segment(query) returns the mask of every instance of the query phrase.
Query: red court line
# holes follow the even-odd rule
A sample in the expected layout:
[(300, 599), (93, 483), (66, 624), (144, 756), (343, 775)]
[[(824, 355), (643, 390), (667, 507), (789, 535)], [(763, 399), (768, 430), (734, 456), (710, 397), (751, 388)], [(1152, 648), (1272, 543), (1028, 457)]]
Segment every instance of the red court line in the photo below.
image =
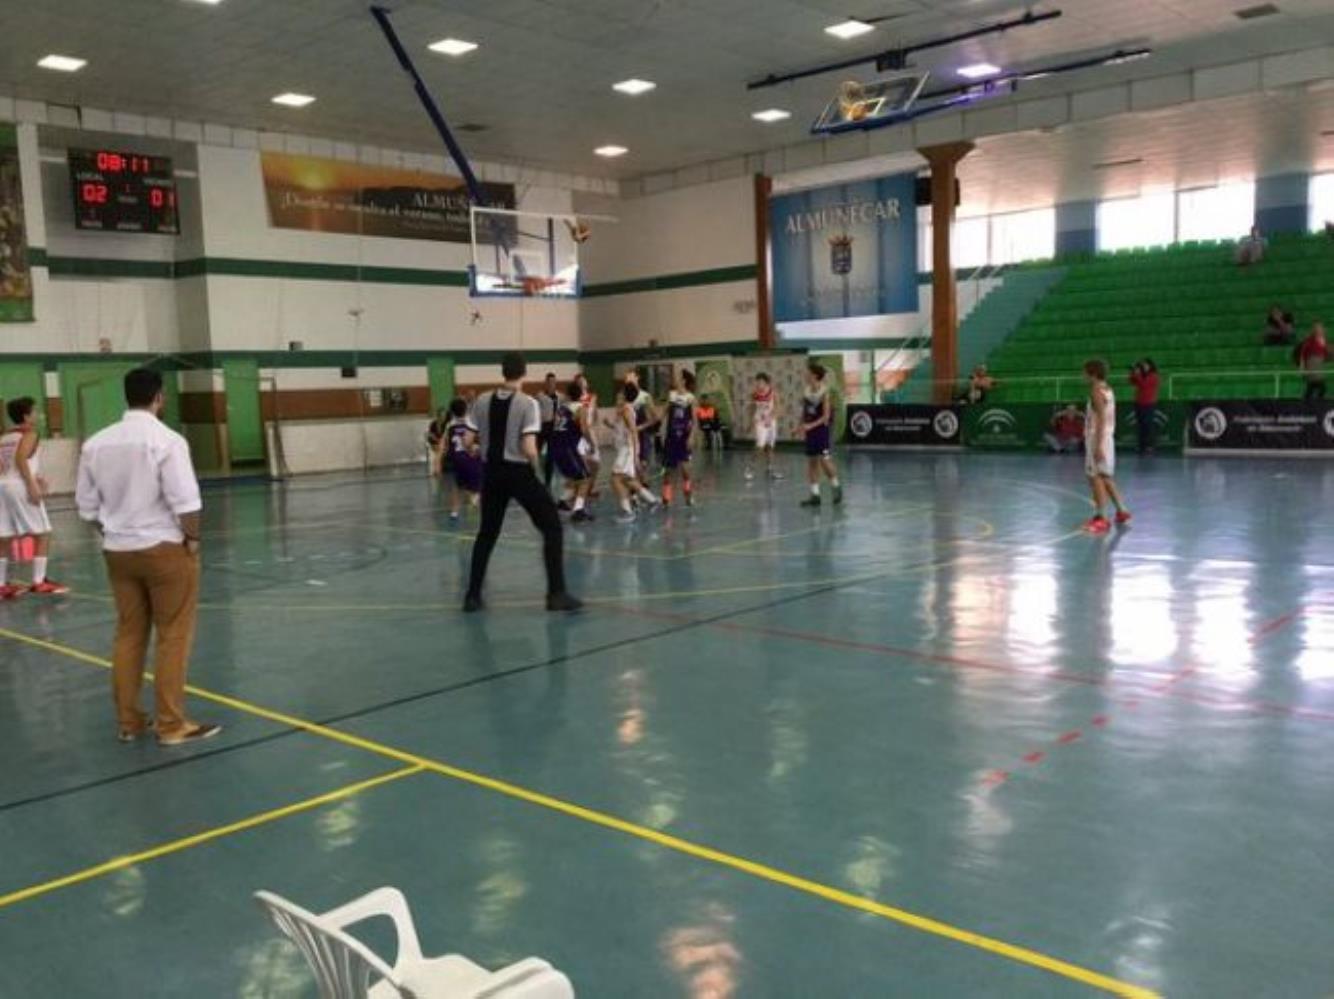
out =
[[(1268, 621), (1258, 627), (1248, 639), (1248, 644), (1255, 647), (1304, 613), (1304, 607), (1298, 609)], [(1172, 689), (1182, 681), (1198, 673), (1200, 668), (1194, 664), (1186, 664), (1171, 675), (1164, 681), (1149, 688), (1147, 692), (1154, 695), (1178, 696), (1179, 692)], [(1010, 772), (994, 768), (984, 775), (980, 783), (988, 790), (998, 787), (1010, 778)], [(1034, 766), (1044, 761), (1048, 754), (1042, 750), (1032, 750), (1021, 757), (1022, 762), (1030, 766)], [(1068, 745), (1081, 739), (1083, 734), (1081, 730), (1072, 730), (1063, 734), (1056, 739), (1054, 745)], [(1108, 715), (1100, 714), (1091, 719), (1090, 725), (1097, 728), (1105, 728), (1110, 722)], [(1141, 702), (1137, 699), (1125, 701), (1123, 706), (1129, 709), (1138, 708)], [(1265, 702), (1254, 702), (1245, 706), (1249, 709), (1256, 710)], [(1293, 714), (1304, 709), (1284, 707)], [(1210, 701), (1196, 701), (1201, 704)], [(1195, 700), (1193, 696), (1185, 699)]]

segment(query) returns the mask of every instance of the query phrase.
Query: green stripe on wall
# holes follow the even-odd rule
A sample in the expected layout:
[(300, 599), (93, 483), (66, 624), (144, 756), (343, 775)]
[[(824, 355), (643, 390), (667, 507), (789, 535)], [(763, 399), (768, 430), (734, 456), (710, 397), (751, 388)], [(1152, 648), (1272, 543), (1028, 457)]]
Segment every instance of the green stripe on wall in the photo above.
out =
[(758, 268), (753, 263), (738, 266), (612, 282), (586, 285), (583, 290), (584, 297), (601, 297), (650, 291), (657, 291), (755, 280)]

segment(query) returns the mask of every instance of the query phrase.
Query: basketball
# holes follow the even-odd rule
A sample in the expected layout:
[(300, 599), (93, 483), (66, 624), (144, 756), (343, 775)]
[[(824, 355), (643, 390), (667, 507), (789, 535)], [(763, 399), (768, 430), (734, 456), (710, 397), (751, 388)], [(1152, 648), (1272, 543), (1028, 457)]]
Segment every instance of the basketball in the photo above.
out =
[(581, 221), (571, 221), (567, 220), (565, 224), (574, 242), (578, 244), (582, 244), (587, 242), (591, 236), (591, 227)]

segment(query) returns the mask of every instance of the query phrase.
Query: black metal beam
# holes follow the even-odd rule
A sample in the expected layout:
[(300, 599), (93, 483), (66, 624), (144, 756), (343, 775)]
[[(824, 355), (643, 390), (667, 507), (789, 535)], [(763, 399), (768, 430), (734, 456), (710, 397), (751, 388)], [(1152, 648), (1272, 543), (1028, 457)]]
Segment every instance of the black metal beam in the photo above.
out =
[(849, 59), (783, 74), (772, 74), (765, 78), (747, 84), (747, 90), (755, 90), (867, 64), (889, 67), (902, 67), (912, 54), (1018, 28), (1027, 27), (1061, 17), (1063, 13), (1060, 9), (1036, 14), (1030, 10), (1020, 17), (987, 25), (954, 35), (929, 40), (856, 58)]

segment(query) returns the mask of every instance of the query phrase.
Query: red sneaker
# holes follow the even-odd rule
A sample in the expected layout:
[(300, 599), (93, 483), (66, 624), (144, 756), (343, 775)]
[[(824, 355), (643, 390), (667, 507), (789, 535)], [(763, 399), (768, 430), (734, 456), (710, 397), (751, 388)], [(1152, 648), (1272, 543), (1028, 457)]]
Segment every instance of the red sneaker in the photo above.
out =
[(64, 595), (70, 593), (70, 587), (48, 579), (40, 583), (33, 584), (28, 588), (28, 592), (32, 594), (43, 595)]
[(20, 587), (9, 585), (0, 586), (0, 601), (6, 602), (15, 600), (23, 595), (24, 590)]
[(1124, 525), (1130, 523), (1132, 519), (1132, 514), (1128, 511), (1123, 510), (1116, 513), (1115, 518), (1115, 523), (1118, 525)]
[(1096, 516), (1089, 519), (1083, 526), (1084, 531), (1091, 534), (1105, 534), (1109, 532), (1110, 528), (1110, 523), (1105, 516)]

